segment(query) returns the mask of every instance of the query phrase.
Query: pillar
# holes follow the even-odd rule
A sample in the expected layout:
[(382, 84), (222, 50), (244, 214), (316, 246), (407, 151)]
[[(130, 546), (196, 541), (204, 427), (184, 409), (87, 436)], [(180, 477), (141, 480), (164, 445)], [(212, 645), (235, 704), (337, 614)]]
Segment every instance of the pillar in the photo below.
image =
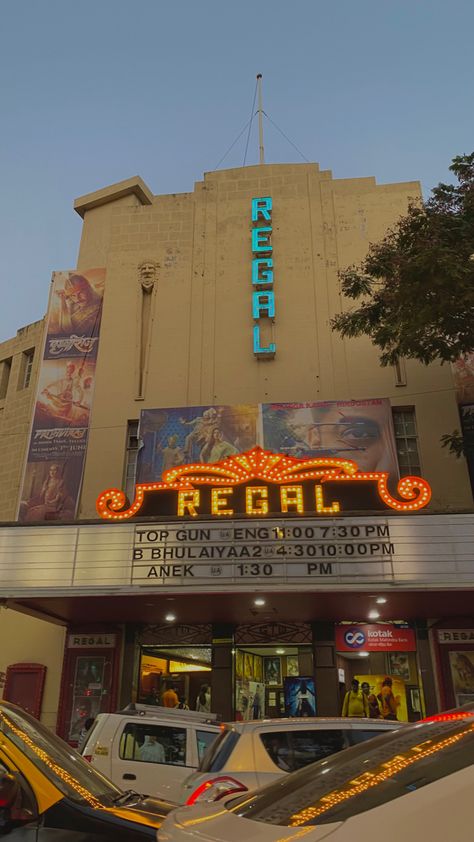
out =
[(317, 622), (312, 624), (315, 686), (316, 692), (316, 715), (321, 716), (340, 716), (339, 703), (339, 686), (336, 662), (336, 657), (334, 623), (330, 622)]
[(234, 626), (230, 624), (222, 624), (218, 623), (212, 625), (212, 663), (211, 686), (211, 711), (220, 715), (223, 721), (230, 721), (234, 718), (233, 711), (233, 654)]

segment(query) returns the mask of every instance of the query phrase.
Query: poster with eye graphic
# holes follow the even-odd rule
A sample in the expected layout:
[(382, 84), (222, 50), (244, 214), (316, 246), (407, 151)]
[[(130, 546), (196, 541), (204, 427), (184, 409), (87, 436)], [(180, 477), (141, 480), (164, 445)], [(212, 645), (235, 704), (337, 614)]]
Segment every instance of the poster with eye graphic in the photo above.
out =
[(325, 456), (350, 459), (356, 462), (360, 471), (386, 471), (398, 477), (398, 466), (390, 400), (381, 399), (274, 404), (262, 404), (263, 445), (265, 449), (277, 452), (284, 452), (300, 458), (321, 457)]

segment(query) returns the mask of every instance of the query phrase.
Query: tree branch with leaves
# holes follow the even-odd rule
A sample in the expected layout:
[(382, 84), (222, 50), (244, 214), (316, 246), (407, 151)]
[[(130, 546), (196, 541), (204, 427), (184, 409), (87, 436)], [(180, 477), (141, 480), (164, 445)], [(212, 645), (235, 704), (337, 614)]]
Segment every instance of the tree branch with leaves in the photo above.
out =
[[(474, 153), (455, 157), (449, 169), (457, 179), (455, 184), (438, 184), (427, 201), (411, 205), (407, 213), (387, 233), (381, 242), (371, 245), (366, 257), (359, 266), (352, 266), (340, 272), (341, 290), (345, 297), (358, 303), (357, 307), (340, 313), (331, 320), (332, 328), (343, 337), (368, 336), (380, 351), (381, 366), (393, 365), (402, 357), (415, 359), (425, 364), (435, 361), (452, 362), (474, 350)], [(444, 445), (459, 455), (459, 436), (445, 437)]]

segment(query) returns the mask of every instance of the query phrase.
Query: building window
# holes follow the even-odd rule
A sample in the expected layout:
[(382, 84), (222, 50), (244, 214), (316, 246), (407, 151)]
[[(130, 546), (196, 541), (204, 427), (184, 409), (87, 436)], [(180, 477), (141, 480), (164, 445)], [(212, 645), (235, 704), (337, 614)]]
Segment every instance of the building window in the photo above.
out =
[(5, 359), (0, 363), (0, 400), (4, 400), (6, 398), (10, 376), (12, 363), (12, 357)]
[(397, 454), (400, 472), (401, 476), (412, 475), (420, 475), (421, 471), (420, 460), (418, 449), (418, 441), (415, 412), (414, 408), (392, 408)]
[(393, 367), (395, 376), (395, 386), (406, 386), (407, 382), (405, 362), (403, 358), (398, 358)]
[(26, 389), (30, 384), (33, 365), (34, 357), (34, 348), (23, 352), (20, 371), (19, 386), (20, 389)]
[(124, 476), (124, 486), (125, 492), (130, 502), (133, 502), (135, 495), (135, 488), (137, 464), (137, 460), (139, 448), (138, 429), (138, 421), (129, 421), (127, 429), (127, 439), (125, 463)]

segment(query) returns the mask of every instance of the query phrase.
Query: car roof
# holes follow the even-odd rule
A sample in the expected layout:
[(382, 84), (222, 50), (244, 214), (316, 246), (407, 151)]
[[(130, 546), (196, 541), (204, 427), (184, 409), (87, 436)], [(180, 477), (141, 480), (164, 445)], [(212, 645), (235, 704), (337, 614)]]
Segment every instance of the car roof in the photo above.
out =
[(235, 730), (240, 732), (257, 730), (263, 727), (270, 727), (279, 726), (283, 728), (296, 727), (307, 728), (313, 726), (317, 726), (322, 728), (339, 727), (365, 726), (369, 725), (374, 728), (383, 730), (385, 728), (388, 730), (399, 727), (405, 723), (397, 721), (381, 720), (364, 718), (336, 717), (311, 717), (295, 718), (287, 717), (285, 718), (252, 720), (246, 721), (227, 722), (221, 727), (231, 730)]

